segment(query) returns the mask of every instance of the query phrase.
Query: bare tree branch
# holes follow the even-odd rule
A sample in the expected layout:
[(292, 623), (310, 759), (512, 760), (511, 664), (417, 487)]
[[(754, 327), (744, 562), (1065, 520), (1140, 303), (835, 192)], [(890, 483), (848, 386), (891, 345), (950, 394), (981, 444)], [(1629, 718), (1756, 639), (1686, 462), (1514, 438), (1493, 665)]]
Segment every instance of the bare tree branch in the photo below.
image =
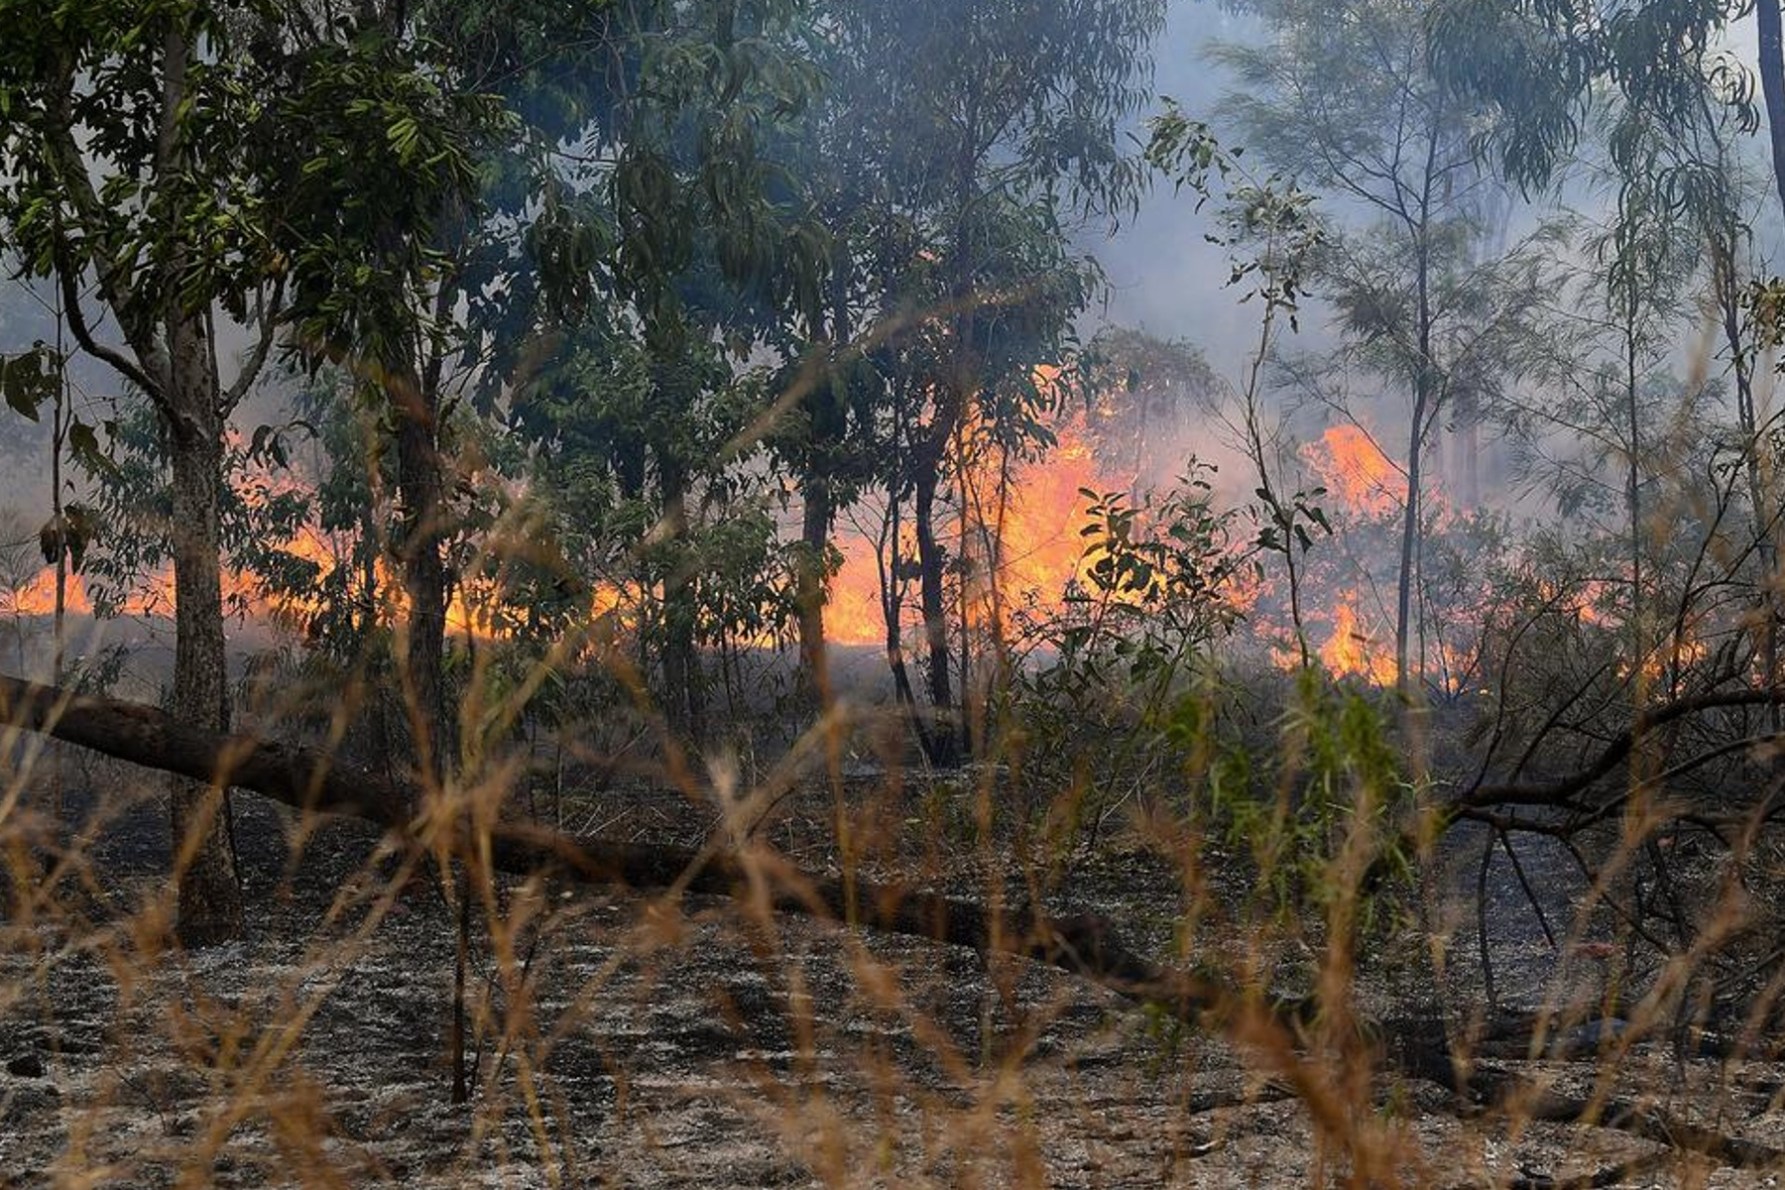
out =
[(56, 271), (63, 296), (63, 309), (76, 342), (90, 355), (111, 367), (131, 383), (137, 386), (165, 416), (172, 418), (175, 414), (167, 399), (164, 386), (122, 352), (98, 342), (91, 330), (82, 307), (75, 271), (70, 262), (59, 260)]
[(283, 284), (275, 284), (270, 295), (262, 291), (256, 302), (260, 334), (232, 385), (222, 394), (219, 405), (219, 414), (227, 418), (244, 398), (260, 375), (268, 358), (279, 329), (279, 314), (283, 305)]
[(1545, 783), (1479, 784), (1463, 793), (1455, 804), (1463, 808), (1479, 808), (1500, 805), (1562, 806), (1616, 770), (1627, 759), (1636, 743), (1657, 729), (1690, 716), (1716, 709), (1785, 704), (1785, 688), (1766, 690), (1744, 689), (1706, 693), (1679, 699), (1643, 713), (1632, 727), (1618, 734), (1593, 763), (1559, 780)]

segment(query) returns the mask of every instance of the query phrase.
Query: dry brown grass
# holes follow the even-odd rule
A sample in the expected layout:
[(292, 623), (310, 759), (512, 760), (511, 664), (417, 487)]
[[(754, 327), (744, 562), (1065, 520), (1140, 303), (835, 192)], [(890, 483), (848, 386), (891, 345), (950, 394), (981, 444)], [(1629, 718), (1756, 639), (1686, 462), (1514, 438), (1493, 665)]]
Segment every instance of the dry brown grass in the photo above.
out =
[[(1258, 862), (1156, 801), (1137, 801), (1093, 850), (1062, 858), (1028, 832), (1049, 808), (1015, 823), (1002, 813), (1009, 770), (989, 766), (950, 776), (913, 769), (900, 737), (870, 716), (838, 707), (776, 764), (751, 773), (735, 754), (691, 758), (664, 743), (652, 764), (594, 794), (566, 793), (551, 818), (599, 824), (608, 835), (724, 849), (744, 874), (731, 898), (593, 886), (558, 873), (498, 874), (483, 840), (519, 813), (526, 758), (502, 731), (486, 732), (460, 782), (429, 793), (408, 836), (277, 808), (245, 792), (235, 795), (252, 930), (244, 943), (190, 954), (171, 945), (169, 854), (153, 782), (126, 766), (87, 760), (14, 730), (5, 735), (0, 835), (9, 892), (0, 983), (0, 1167), (18, 1184), (822, 1185), (1741, 1184), (1760, 1174), (1731, 1167), (1785, 1145), (1785, 1072), (1770, 1061), (1771, 986), (1725, 1056), (1692, 1053), (1697, 971), (1767, 917), (1746, 888), (1773, 866), (1760, 833), (1723, 875), (1708, 869), (1700, 947), (1630, 973), (1616, 960), (1632, 937), (1604, 925), (1651, 830), (1628, 817), (1552, 953), (1499, 937), (1502, 989), (1521, 983), (1542, 1011), (1533, 1037), (1498, 1051), (1475, 964), (1470, 872), (1446, 875), (1458, 849), (1433, 846), (1396, 912), (1364, 925), (1371, 862), (1384, 842), (1368, 784), (1355, 785), (1304, 916), (1253, 896)], [(1232, 996), (1189, 1020), (1045, 965), (783, 910), (826, 873), (850, 883), (903, 878), (986, 905), (1015, 929), (1028, 902), (1101, 913), (1142, 953), (1219, 981)], [(1497, 1079), (1498, 1102), (1470, 1106), (1440, 1087), (1400, 1043), (1418, 1020), (1447, 1027), (1456, 1056)], [(465, 1107), (448, 1103), (458, 896), (472, 909), (465, 1001), (474, 1093)], [(1629, 1026), (1597, 1053), (1552, 1058), (1551, 1041), (1615, 1009)], [(466, 700), (485, 724), (519, 711)], [(268, 702), (255, 719), (275, 724), (298, 709)], [(65, 791), (64, 822), (49, 814), (57, 784)], [(1313, 995), (1291, 1011), (1273, 997)], [(1518, 904), (1501, 889), (1490, 914)]]

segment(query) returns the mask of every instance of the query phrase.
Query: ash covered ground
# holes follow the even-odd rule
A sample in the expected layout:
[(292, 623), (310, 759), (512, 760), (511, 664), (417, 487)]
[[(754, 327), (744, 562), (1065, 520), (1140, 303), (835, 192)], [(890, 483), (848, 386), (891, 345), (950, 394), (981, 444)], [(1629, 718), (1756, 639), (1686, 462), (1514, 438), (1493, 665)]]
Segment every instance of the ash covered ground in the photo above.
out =
[[(60, 881), (54, 921), (13, 916), (0, 984), (0, 1170), (9, 1184), (549, 1186), (976, 1185), (1300, 1185), (1342, 1181), (1348, 1164), (1319, 1138), (1307, 1106), (1227, 1040), (1178, 1029), (1075, 977), (1013, 959), (985, 962), (969, 951), (790, 917), (756, 918), (729, 902), (694, 897), (673, 908), (654, 896), (510, 879), (498, 887), (493, 937), (488, 905), (476, 914), (469, 977), (475, 1091), (468, 1106), (452, 1106), (447, 1048), (457, 919), (425, 874), (404, 882), (370, 830), (340, 818), (311, 825), (251, 795), (237, 795), (238, 833), (249, 886), (250, 938), (243, 944), (183, 956), (148, 945), (166, 892), (166, 832), (158, 800), (148, 793), (126, 805), (113, 799), (81, 849), (91, 866)], [(1609, 1128), (1461, 1114), (1443, 1090), (1414, 1078), (1384, 1077), (1356, 1104), (1408, 1184), (1540, 1186), (1619, 1171), (1602, 1185), (1771, 1185), (1768, 1173), (1731, 1170)], [(1764, 1144), (1785, 1145), (1779, 1069), (1690, 1057), (1638, 1046), (1608, 1074), (1588, 1060), (1515, 1063), (1564, 1091), (1605, 1090)], [(1181, 887), (1168, 865), (1113, 847), (1074, 874), (1066, 896), (1166, 946)], [(617, 793), (608, 828), (685, 843), (709, 826), (699, 809), (662, 795)], [(783, 814), (775, 842), (810, 868), (825, 862), (817, 838), (826, 795), (813, 790)], [(1547, 962), (1540, 947), (1506, 939), (1504, 980), (1538, 987)], [(128, 769), (88, 763), (82, 778), (111, 789), (154, 783)], [(943, 875), (960, 892), (984, 891), (984, 873), (965, 861)], [(1510, 901), (1495, 913), (1496, 928), (1522, 929)], [(1360, 998), (1386, 1005), (1396, 987), (1360, 987)], [(90, 814), (94, 802), (70, 795), (67, 814)]]

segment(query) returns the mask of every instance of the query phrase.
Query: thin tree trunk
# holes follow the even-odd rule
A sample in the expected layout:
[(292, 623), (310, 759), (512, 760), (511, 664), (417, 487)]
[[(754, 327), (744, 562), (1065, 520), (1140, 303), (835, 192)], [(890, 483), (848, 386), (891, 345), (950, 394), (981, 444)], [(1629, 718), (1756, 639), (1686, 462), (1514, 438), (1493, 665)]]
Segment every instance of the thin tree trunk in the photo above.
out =
[(1631, 574), (1632, 665), (1636, 665), (1643, 652), (1642, 605), (1642, 534), (1640, 492), (1640, 421), (1637, 335), (1635, 324), (1637, 299), (1632, 293), (1626, 311), (1625, 378), (1629, 447), (1626, 487)]
[(1279, 496), (1272, 474), (1259, 405), (1260, 377), (1270, 354), (1276, 323), (1276, 305), (1267, 302), (1261, 321), (1258, 341), (1248, 363), (1244, 393), (1244, 427), (1245, 443), (1260, 491), (1281, 535), (1280, 549), (1285, 562), (1291, 617), (1299, 666), (1306, 670), (1313, 662), (1305, 627), (1300, 584), (1301, 577), (1296, 557), (1295, 521), (1299, 511), (1294, 504), (1285, 505)]
[(1414, 402), (1407, 474), (1407, 482), (1397, 594), (1396, 633), (1396, 687), (1404, 692), (1408, 690), (1411, 676), (1409, 643), (1411, 622), (1411, 599), (1420, 526), (1422, 444), (1427, 397), (1422, 379)]
[(829, 698), (829, 682), (826, 651), (824, 608), (827, 596), (827, 569), (825, 561), (835, 512), (828, 481), (809, 468), (801, 482), (803, 501), (801, 543), (796, 580), (796, 602), (802, 672), (811, 693), (821, 701)]
[(903, 626), (901, 620), (903, 609), (904, 560), (901, 547), (901, 496), (896, 484), (889, 487), (887, 508), (876, 550), (881, 607), (885, 632), (885, 649), (897, 701), (905, 709), (925, 756), (933, 756), (932, 733), (920, 714), (903, 647)]
[[(663, 579), (664, 646), (663, 661), (666, 711), (671, 724), (697, 740), (704, 734), (704, 695), (700, 661), (695, 641), (697, 611), (694, 581), (686, 563), (679, 560)], [(679, 460), (661, 456), (658, 461), (662, 515), (670, 538), (680, 541), (687, 535), (687, 470)]]
[(1432, 396), (1431, 322), (1427, 250), (1424, 221), (1415, 227), (1417, 246), (1418, 335), (1407, 471), (1407, 480), (1397, 592), (1395, 636), (1396, 687), (1403, 695), (1409, 693), (1412, 670), (1409, 645), (1421, 515), (1423, 449), (1427, 418)]
[[(68, 545), (62, 487), (63, 476), (62, 461), (70, 420), (69, 382), (67, 370), (63, 325), (65, 316), (58, 296), (57, 306), (56, 347), (58, 359), (63, 361), (59, 371), (53, 410), (51, 444), (52, 520), (55, 530), (55, 582), (53, 616), (52, 681), (59, 686), (65, 681), (66, 652), (66, 610), (68, 579)], [(60, 765), (55, 768), (54, 810), (59, 821), (62, 808)]]
[[(1420, 551), (1424, 446), (1430, 421), (1435, 421), (1444, 393), (1437, 383), (1437, 367), (1433, 351), (1433, 334), (1436, 318), (1432, 304), (1431, 222), (1441, 133), (1439, 116), (1435, 112), (1426, 148), (1421, 190), (1415, 215), (1409, 216), (1409, 230), (1415, 250), (1415, 282), (1417, 297), (1417, 330), (1413, 409), (1407, 472), (1407, 488), (1397, 598), (1396, 633), (1396, 686), (1404, 696), (1409, 694), (1414, 662), (1409, 653), (1413, 589), (1418, 580), (1418, 562)], [(1423, 667), (1423, 647), (1418, 660)]]
[[(919, 555), (920, 599), (929, 664), (928, 684), (931, 707), (937, 721), (928, 737), (931, 763), (950, 767), (959, 761), (959, 729), (951, 680), (944, 592), (945, 557), (936, 536), (934, 519), (938, 469), (933, 457), (919, 458), (914, 487), (914, 523)], [(926, 448), (927, 456), (934, 448)]]
[(802, 671), (811, 691), (822, 701), (829, 698), (824, 609), (828, 583), (826, 556), (837, 511), (837, 499), (828, 462), (847, 434), (847, 379), (840, 366), (844, 353), (850, 351), (853, 329), (849, 301), (851, 266), (846, 253), (839, 253), (830, 275), (828, 346), (831, 355), (829, 372), (806, 396), (809, 418), (806, 462), (801, 472), (802, 518), (802, 546), (796, 592)]

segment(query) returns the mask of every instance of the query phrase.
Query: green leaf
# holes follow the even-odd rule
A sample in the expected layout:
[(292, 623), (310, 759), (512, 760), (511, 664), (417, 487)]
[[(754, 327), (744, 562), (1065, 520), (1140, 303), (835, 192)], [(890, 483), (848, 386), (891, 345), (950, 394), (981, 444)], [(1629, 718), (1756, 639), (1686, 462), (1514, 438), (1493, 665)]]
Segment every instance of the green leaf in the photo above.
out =
[(117, 473), (117, 466), (108, 453), (102, 446), (93, 426), (77, 418), (70, 427), (67, 442), (73, 457), (90, 470), (96, 472)]
[(60, 362), (53, 351), (39, 342), (29, 351), (13, 357), (0, 356), (0, 394), (7, 406), (33, 422), (38, 421), (38, 412), (42, 405), (54, 398), (59, 388), (61, 377)]

